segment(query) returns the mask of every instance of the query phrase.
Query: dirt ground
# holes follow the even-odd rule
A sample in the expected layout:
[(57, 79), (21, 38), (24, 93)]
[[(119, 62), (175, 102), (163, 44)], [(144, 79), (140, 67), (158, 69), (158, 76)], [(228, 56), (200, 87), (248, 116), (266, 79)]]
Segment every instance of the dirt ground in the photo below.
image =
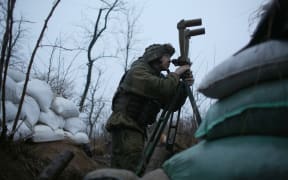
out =
[(0, 145), (0, 180), (12, 180), (16, 179), (27, 180), (36, 179), (47, 165), (60, 153), (66, 150), (70, 150), (74, 153), (74, 157), (68, 165), (61, 174), (58, 179), (64, 180), (73, 179), (73, 180), (82, 179), (87, 173), (96, 169), (107, 167), (107, 165), (101, 161), (98, 162), (87, 156), (85, 152), (82, 149), (82, 148), (68, 141), (60, 141), (56, 142), (42, 143), (37, 144), (33, 143), (16, 143), (10, 144)]
[[(27, 142), (7, 144), (4, 145), (0, 143), (0, 180), (32, 180), (37, 178), (44, 169), (46, 167), (61, 153), (67, 150), (74, 152), (74, 157), (61, 174), (58, 179), (65, 180), (71, 179), (75, 180), (82, 179), (89, 172), (97, 169), (109, 167), (110, 156), (109, 155), (110, 150), (104, 141), (97, 139), (91, 148), (93, 156), (92, 158), (87, 155), (83, 149), (83, 147), (78, 146), (69, 141), (61, 141), (42, 143), (37, 143)], [(148, 166), (147, 167), (146, 172), (159, 168), (166, 159), (172, 155), (169, 151), (168, 153), (163, 144), (156, 147), (155, 151)], [(181, 133), (177, 134), (174, 149), (174, 154), (187, 148), (196, 143), (195, 139), (191, 136), (191, 132), (187, 133)]]

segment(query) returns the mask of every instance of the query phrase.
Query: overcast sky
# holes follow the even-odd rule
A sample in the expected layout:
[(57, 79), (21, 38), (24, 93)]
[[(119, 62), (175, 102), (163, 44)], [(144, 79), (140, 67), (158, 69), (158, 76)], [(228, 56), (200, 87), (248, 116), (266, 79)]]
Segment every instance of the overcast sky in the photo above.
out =
[[(153, 43), (171, 43), (176, 49), (175, 57), (179, 56), (178, 39), (178, 34), (176, 24), (182, 19), (189, 19), (202, 18), (203, 27), (205, 28), (207, 34), (191, 38), (190, 51), (190, 58), (193, 62), (192, 69), (196, 80), (195, 82), (197, 86), (205, 74), (214, 66), (227, 58), (242, 47), (248, 42), (255, 27), (255, 20), (256, 12), (263, 3), (268, 1), (262, 0), (165, 0), (130, 0), (129, 3), (136, 5), (142, 12), (137, 25), (139, 32), (137, 35), (137, 39), (141, 40), (137, 47), (140, 55), (144, 52), (145, 47)], [(44, 40), (53, 42), (60, 33), (62, 37), (67, 39), (71, 36), (79, 36), (79, 27), (85, 19), (95, 20), (97, 15), (97, 0), (62, 0), (48, 26), (47, 35)], [(32, 39), (40, 33), (40, 28), (52, 5), (52, 1), (36, 0), (23, 0), (17, 2), (16, 11), (34, 23), (29, 25), (32, 33), (28, 34), (31, 39), (30, 44), (26, 46), (31, 50), (35, 43)], [(120, 62), (110, 61), (112, 64), (105, 65), (105, 88), (109, 90), (107, 96), (112, 96), (115, 89), (122, 74), (122, 68)], [(37, 55), (38, 61), (44, 61), (50, 53), (46, 50), (46, 54), (42, 52)], [(121, 23), (117, 24), (108, 24), (108, 26), (121, 26)], [(84, 55), (82, 63), (86, 62)]]

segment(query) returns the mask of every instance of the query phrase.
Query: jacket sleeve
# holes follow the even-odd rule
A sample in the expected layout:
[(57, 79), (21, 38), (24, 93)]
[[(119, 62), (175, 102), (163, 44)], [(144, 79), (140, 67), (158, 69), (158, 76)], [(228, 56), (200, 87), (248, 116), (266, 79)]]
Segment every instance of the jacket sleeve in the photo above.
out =
[(150, 98), (158, 100), (162, 105), (168, 103), (175, 93), (179, 83), (179, 77), (177, 74), (173, 73), (168, 74), (167, 76), (163, 78), (156, 75), (153, 75), (147, 68), (143, 67), (136, 67), (138, 68), (131, 69), (129, 72), (121, 85), (125, 90)]
[(184, 83), (181, 83), (180, 81), (178, 88), (180, 95), (179, 93), (179, 97), (176, 101), (175, 105), (172, 109), (174, 110), (172, 111), (177, 111), (185, 102), (187, 98), (187, 91), (185, 87)]

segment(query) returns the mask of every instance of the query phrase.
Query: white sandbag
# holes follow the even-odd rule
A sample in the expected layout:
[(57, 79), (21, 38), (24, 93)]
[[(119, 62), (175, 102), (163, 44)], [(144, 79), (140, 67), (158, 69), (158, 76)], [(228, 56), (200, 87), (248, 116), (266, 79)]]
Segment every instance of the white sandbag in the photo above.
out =
[[(31, 137), (33, 133), (33, 131), (29, 128), (27, 126), (24, 122), (25, 121), (20, 120), (19, 119), (16, 127), (16, 131), (13, 138), (14, 141), (23, 140), (25, 140)], [(10, 122), (7, 124), (7, 128), (10, 135), (12, 133), (12, 129), (14, 122)]]
[(69, 118), (65, 120), (64, 130), (66, 130), (72, 133), (72, 134), (76, 134), (78, 132), (83, 132), (85, 129), (85, 123), (78, 118)]
[(89, 143), (89, 139), (87, 134), (83, 132), (79, 132), (75, 134), (71, 137), (70, 137), (73, 142), (77, 144), (87, 144)]
[[(5, 100), (11, 101), (16, 104), (18, 104), (20, 100), (21, 95), (22, 94), (18, 93), (18, 88), (17, 84), (13, 79), (8, 76), (6, 76), (5, 93)], [(0, 92), (1, 98), (2, 96)]]
[(27, 126), (31, 129), (33, 129), (34, 125), (38, 122), (40, 114), (40, 108), (37, 102), (31, 97), (26, 95), (24, 99), (23, 106), (22, 104), (21, 114), (23, 115), (23, 119)]
[(65, 136), (64, 131), (63, 129), (58, 129), (54, 130), (55, 134), (60, 135), (64, 137)]
[[(43, 81), (36, 79), (32, 79), (32, 80), (28, 82), (27, 91), (26, 89), (26, 94), (30, 95), (32, 97), (36, 100), (40, 107), (41, 111), (48, 112), (49, 109), (51, 105), (53, 98), (53, 93), (50, 86), (44, 81)], [(23, 89), (24, 82), (18, 83), (19, 84), (17, 85), (21, 87), (20, 89)]]
[(63, 117), (59, 116), (52, 111), (53, 110), (48, 110), (48, 112), (42, 112), (40, 113), (39, 122), (43, 123), (43, 124), (47, 125), (53, 129), (54, 130), (58, 129), (58, 127), (59, 129), (61, 125), (63, 129), (63, 124), (64, 120)]
[(62, 97), (55, 97), (53, 101), (51, 107), (56, 113), (64, 117), (64, 118), (77, 117), (79, 116), (79, 111), (76, 105), (71, 101)]
[(8, 68), (8, 70), (7, 74), (16, 82), (20, 82), (25, 80), (26, 76), (24, 73), (13, 69)]
[[(65, 119), (63, 117), (59, 116), (58, 115), (59, 119), (59, 128), (62, 129), (64, 128), (65, 124)], [(56, 115), (57, 115), (57, 114), (56, 113)]]
[[(13, 120), (15, 119), (16, 115), (16, 114), (18, 110), (17, 106), (10, 101), (5, 101), (5, 110), (6, 118), (5, 116), (6, 122), (14, 121)], [(0, 122), (2, 122), (2, 115), (3, 117), (2, 110), (2, 103), (0, 100)]]
[(64, 137), (70, 139), (70, 141), (73, 137), (74, 136), (71, 132), (63, 130), (64, 134)]
[(253, 46), (239, 53), (226, 60), (214, 68), (207, 74), (198, 87), (198, 91), (209, 97), (216, 98), (220, 99), (226, 96), (228, 96), (240, 89), (268, 80), (272, 80), (281, 79), (288, 76), (288, 41), (270, 40), (265, 42), (258, 45)]
[(50, 127), (45, 125), (39, 125), (41, 124), (34, 126), (34, 133), (32, 139), (33, 142), (44, 142), (57, 141), (62, 140), (64, 139), (64, 135), (58, 134), (60, 133), (55, 133)]

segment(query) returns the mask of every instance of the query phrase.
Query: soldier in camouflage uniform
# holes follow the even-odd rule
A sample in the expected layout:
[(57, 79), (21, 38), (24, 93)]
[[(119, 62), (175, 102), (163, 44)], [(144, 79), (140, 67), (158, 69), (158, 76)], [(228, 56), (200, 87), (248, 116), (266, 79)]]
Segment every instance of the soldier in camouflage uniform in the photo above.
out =
[[(113, 98), (112, 107), (113, 112), (109, 118), (105, 128), (112, 134), (112, 152), (111, 167), (116, 168), (127, 169), (135, 172), (136, 168), (142, 157), (142, 152), (144, 148), (144, 144), (146, 135), (146, 127), (154, 122), (159, 111), (169, 103), (175, 93), (177, 88), (180, 84), (180, 75), (189, 70), (191, 68), (187, 65), (178, 67), (174, 72), (169, 73), (166, 77), (160, 73), (161, 71), (168, 70), (170, 63), (170, 58), (175, 52), (174, 48), (169, 44), (153, 44), (145, 49), (143, 56), (141, 57), (132, 64), (130, 69), (123, 76), (120, 82), (117, 90)], [(184, 103), (187, 96), (183, 87), (183, 97), (179, 99), (178, 107), (180, 107)], [(187, 78), (188, 83), (192, 84), (192, 75)]]

